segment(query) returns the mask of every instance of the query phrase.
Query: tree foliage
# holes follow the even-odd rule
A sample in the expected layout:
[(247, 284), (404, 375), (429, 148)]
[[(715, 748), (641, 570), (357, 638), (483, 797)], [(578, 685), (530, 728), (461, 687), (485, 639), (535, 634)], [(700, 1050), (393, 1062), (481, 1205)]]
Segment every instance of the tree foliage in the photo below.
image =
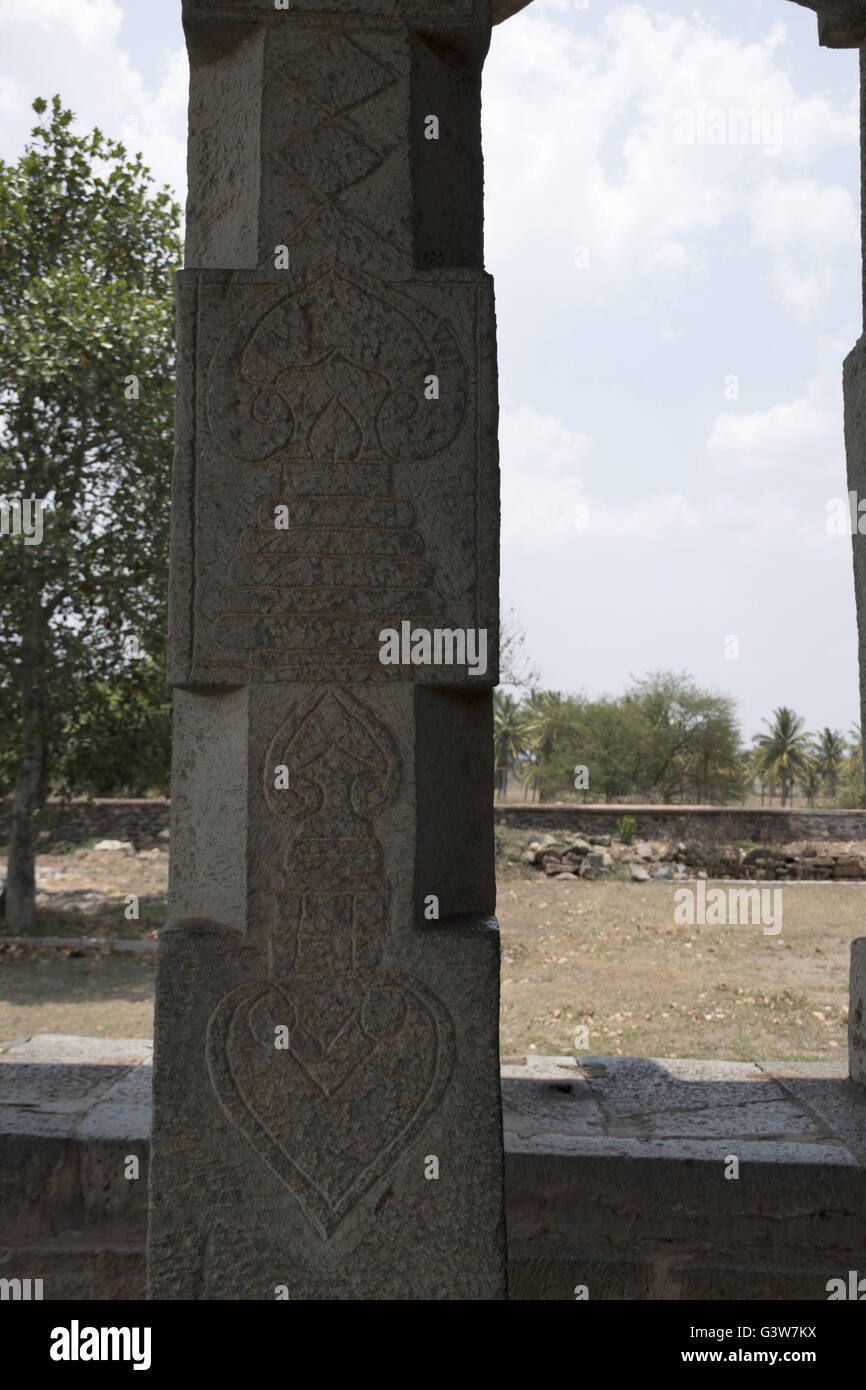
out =
[[(0, 539), (0, 608), (8, 656), (0, 677), (0, 708), (5, 740), (0, 773), (14, 789), (9, 901), (25, 918), (33, 834), (47, 790), (75, 783), (88, 759), (101, 790), (146, 781), (154, 744), (166, 738), (167, 693), (159, 673), (164, 662), (170, 469), (173, 409), (173, 274), (180, 261), (179, 208), (166, 189), (155, 191), (143, 161), (98, 131), (75, 134), (72, 114), (55, 98), (33, 102), (41, 119), (17, 163), (0, 162), (0, 499), (35, 499), (43, 503), (41, 543), (8, 533)], [(156, 701), (144, 718), (145, 693)]]
[(767, 773), (780, 784), (783, 806), (791, 795), (795, 781), (808, 782), (813, 768), (812, 736), (803, 730), (803, 720), (790, 708), (781, 706), (774, 711), (772, 720), (763, 720), (768, 732), (756, 736), (756, 767)]
[(729, 697), (700, 689), (688, 675), (660, 672), (633, 682), (624, 695), (590, 700), (583, 696), (533, 690), (519, 705), (512, 697), (498, 697), (495, 751), (499, 790), (503, 788), (504, 767), (522, 777), (544, 801), (572, 788), (576, 766), (589, 768), (589, 800), (606, 800), (627, 794), (668, 801), (690, 797), (696, 800), (725, 801), (740, 793), (744, 775), (734, 703)]

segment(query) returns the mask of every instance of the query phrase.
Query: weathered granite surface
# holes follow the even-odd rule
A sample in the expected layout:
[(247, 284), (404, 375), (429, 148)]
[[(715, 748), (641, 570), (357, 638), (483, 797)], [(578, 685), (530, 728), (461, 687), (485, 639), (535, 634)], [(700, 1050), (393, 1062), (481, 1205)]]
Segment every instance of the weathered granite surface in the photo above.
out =
[(851, 959), (849, 983), (850, 990), (848, 1034), (849, 1050), (849, 1070), (852, 1080), (866, 1087), (866, 937), (854, 939), (851, 944)]
[[(490, 33), (490, 1), (295, 0), (285, 12), (261, 0), (203, 0), (183, 5), (191, 68), (187, 268), (178, 276), (178, 412), (173, 494), (169, 676), (176, 689), (170, 911), (158, 953), (149, 1265), (154, 1299), (485, 1299), (505, 1296), (503, 1165), (498, 1070), (498, 931), (494, 920), (491, 703), (498, 625), (498, 498), (495, 333), (491, 282), (482, 269), (481, 68)], [(381, 633), (417, 629), (486, 633), (484, 669), (456, 648), (436, 664), (382, 664)]]

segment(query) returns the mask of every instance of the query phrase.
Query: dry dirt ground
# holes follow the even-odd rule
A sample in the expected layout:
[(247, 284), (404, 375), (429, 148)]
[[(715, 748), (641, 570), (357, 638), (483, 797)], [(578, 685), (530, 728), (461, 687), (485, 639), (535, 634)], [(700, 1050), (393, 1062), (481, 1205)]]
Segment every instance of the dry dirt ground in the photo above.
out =
[[(760, 925), (686, 926), (674, 922), (674, 882), (556, 881), (516, 862), (531, 833), (500, 841), (498, 913), (503, 936), (501, 1048), (506, 1056), (573, 1051), (576, 1029), (586, 1027), (589, 1036), (577, 1044), (580, 1052), (717, 1059), (838, 1059), (845, 1054), (849, 942), (866, 931), (866, 884), (787, 883), (782, 887), (782, 931), (766, 936)], [(19, 950), (0, 945), (0, 1040), (40, 1032), (125, 1037), (152, 1036), (153, 958)], [(138, 922), (124, 917), (126, 895), (162, 895), (167, 887), (168, 853), (150, 857), (93, 850), (39, 857), (40, 887), (50, 904), (40, 910), (40, 931), (53, 936), (149, 936), (165, 917), (163, 901), (140, 902)], [(83, 896), (94, 890), (109, 895), (102, 905)], [(88, 913), (75, 909), (84, 900)]]
[(674, 923), (674, 884), (586, 883), (500, 878), (498, 911), (503, 939), (501, 1046), (506, 1055), (573, 1051), (575, 1030), (583, 1024), (590, 1034), (579, 1051), (603, 1054), (736, 1060), (838, 1058), (847, 1048), (847, 982), (850, 939), (863, 933), (866, 886), (786, 883), (783, 888), (782, 931), (776, 936), (764, 935), (761, 925), (681, 926)]
[[(76, 1034), (86, 1036), (150, 1038), (153, 1031), (154, 956), (61, 953), (0, 946), (0, 1038), (6, 1039), (41, 1032)], [(167, 849), (146, 852), (96, 851), (91, 846), (60, 854), (40, 855), (37, 864), (37, 890), (39, 906), (39, 935), (73, 938), (152, 938), (165, 920), (169, 857)], [(138, 918), (127, 917), (129, 894), (138, 896)], [(0, 864), (5, 872), (5, 857), (0, 855)], [(94, 898), (95, 894), (104, 895), (104, 902)], [(11, 934), (8, 923), (1, 924)]]

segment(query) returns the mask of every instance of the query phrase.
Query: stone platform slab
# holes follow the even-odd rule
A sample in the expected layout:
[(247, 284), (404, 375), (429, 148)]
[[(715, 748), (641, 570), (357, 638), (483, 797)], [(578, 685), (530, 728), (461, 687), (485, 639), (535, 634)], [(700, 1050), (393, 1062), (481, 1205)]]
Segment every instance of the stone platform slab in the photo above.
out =
[[(502, 1066), (511, 1298), (569, 1300), (584, 1285), (590, 1299), (826, 1299), (826, 1281), (856, 1268), (866, 1275), (866, 1091), (847, 1080), (843, 1063), (753, 1063), (567, 1056), (506, 1060)], [(148, 1041), (38, 1035), (0, 1044), (0, 1277), (43, 1277), (46, 1298), (143, 1298), (152, 1044)], [(139, 1179), (125, 1177), (131, 1156), (139, 1158)]]
[(572, 1299), (578, 1286), (586, 1286), (589, 1298), (654, 1299), (825, 1299), (827, 1280), (866, 1266), (866, 1092), (847, 1079), (843, 1063), (753, 1063), (567, 1056), (531, 1058), (502, 1067), (511, 1298)]

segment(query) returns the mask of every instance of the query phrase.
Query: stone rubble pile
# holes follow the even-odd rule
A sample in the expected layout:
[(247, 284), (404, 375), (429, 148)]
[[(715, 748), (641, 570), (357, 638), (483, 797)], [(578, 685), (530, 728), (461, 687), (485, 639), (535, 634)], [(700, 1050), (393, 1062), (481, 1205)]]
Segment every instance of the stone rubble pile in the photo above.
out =
[(705, 855), (700, 846), (642, 841), (626, 844), (611, 835), (548, 834), (531, 841), (521, 855), (522, 862), (542, 870), (548, 877), (560, 879), (595, 878), (609, 876), (626, 877), (636, 882), (698, 878), (717, 877), (751, 880), (866, 880), (866, 853), (853, 843), (840, 852), (809, 846), (799, 850), (765, 846), (746, 849), (735, 846), (708, 847)]
[(823, 848), (809, 847), (797, 854), (764, 847), (742, 852), (742, 867), (754, 867), (758, 872), (754, 876), (781, 878), (820, 879), (866, 879), (866, 854), (860, 851), (852, 843), (846, 851), (832, 853)]
[(689, 876), (684, 858), (685, 845), (681, 842), (674, 846), (661, 846), (642, 841), (626, 845), (610, 834), (598, 834), (583, 836), (567, 834), (558, 836), (550, 835), (531, 841), (521, 856), (523, 862), (539, 868), (548, 876), (563, 879), (592, 878), (606, 875), (617, 870), (625, 870), (634, 881), (643, 882), (653, 877), (663, 879), (683, 879)]

